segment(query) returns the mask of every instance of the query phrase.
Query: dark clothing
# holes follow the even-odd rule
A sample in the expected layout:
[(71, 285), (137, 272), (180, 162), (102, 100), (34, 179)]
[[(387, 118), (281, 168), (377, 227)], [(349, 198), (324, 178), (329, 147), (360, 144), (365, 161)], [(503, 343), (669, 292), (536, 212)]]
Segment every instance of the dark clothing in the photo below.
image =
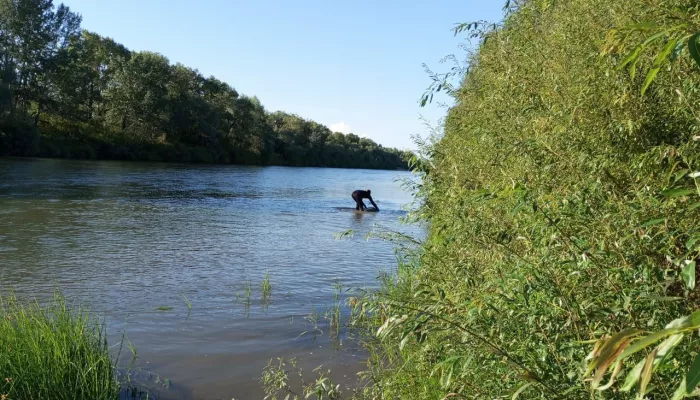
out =
[(362, 190), (356, 190), (352, 193), (352, 197), (356, 204), (356, 210), (365, 211), (366, 207), (363, 201), (364, 198), (368, 199), (378, 212), (379, 211), (378, 207), (374, 202), (369, 192)]

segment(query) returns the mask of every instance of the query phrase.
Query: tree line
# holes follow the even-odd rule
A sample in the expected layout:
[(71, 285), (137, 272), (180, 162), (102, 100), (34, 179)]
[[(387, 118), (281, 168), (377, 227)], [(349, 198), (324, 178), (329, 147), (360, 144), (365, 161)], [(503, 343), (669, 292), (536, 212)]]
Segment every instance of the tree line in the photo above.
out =
[(324, 125), (284, 112), (268, 112), (257, 98), (240, 94), (228, 84), (213, 77), (206, 77), (196, 70), (180, 64), (172, 65), (166, 57), (154, 52), (135, 52), (109, 38), (81, 29), (81, 16), (62, 4), (55, 6), (52, 0), (0, 0), (0, 155), (104, 159), (168, 161), (303, 166), (354, 167), (390, 169), (405, 168), (406, 152), (384, 147), (367, 138), (334, 132)]

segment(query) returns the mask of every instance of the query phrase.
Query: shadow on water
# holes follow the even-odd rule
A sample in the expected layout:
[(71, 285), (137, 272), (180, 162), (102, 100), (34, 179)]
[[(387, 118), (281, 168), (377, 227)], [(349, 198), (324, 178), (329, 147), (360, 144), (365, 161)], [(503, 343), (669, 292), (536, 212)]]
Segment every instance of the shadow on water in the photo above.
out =
[(383, 209), (379, 211), (372, 207), (367, 208), (365, 211), (359, 211), (352, 207), (334, 207), (333, 210), (341, 212), (352, 212), (358, 215), (371, 214), (377, 213), (382, 215), (399, 216), (404, 216), (408, 214), (408, 212), (404, 210), (388, 209)]

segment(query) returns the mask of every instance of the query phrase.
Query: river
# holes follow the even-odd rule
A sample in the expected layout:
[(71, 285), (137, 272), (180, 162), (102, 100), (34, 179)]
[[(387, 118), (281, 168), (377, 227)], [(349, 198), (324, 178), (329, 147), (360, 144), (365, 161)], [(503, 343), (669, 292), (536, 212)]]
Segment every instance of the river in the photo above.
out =
[[(296, 357), (307, 372), (319, 365), (333, 369), (335, 380), (352, 381), (356, 372), (362, 370), (362, 353), (330, 333), (327, 319), (320, 317), (315, 331), (314, 310), (321, 314), (331, 305), (337, 284), (346, 289), (377, 286), (376, 276), (397, 266), (393, 244), (364, 237), (377, 226), (421, 236), (421, 228), (401, 224), (402, 208), (413, 200), (396, 179), (412, 178), (408, 172), (312, 168), (184, 165), (145, 163), (19, 159), (0, 159), (0, 294), (45, 300), (58, 290), (72, 302), (90, 306), (91, 311), (105, 319), (111, 343), (117, 343), (124, 334), (137, 351), (136, 378), (156, 391), (161, 399), (262, 399), (259, 377), (269, 359)], [(350, 195), (353, 190), (371, 188), (380, 213), (357, 213)], [(261, 286), (267, 274), (272, 288), (270, 298), (264, 301)], [(334, 235), (351, 229), (356, 233), (341, 240)], [(251, 287), (248, 301), (246, 287)]]

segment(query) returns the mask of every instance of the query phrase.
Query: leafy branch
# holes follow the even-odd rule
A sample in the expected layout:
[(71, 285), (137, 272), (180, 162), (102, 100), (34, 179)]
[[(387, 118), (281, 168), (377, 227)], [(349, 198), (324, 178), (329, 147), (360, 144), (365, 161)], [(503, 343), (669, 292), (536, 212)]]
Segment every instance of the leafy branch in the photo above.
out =
[(666, 26), (652, 22), (647, 22), (632, 24), (621, 28), (609, 30), (601, 54), (606, 55), (617, 52), (625, 48), (625, 43), (633, 36), (641, 34), (644, 39), (629, 50), (618, 65), (618, 69), (629, 68), (632, 80), (635, 79), (638, 64), (643, 55), (653, 48), (657, 49), (651, 66), (647, 72), (640, 94), (644, 95), (657, 76), (663, 66), (675, 61), (684, 54), (686, 49), (689, 55), (700, 68), (700, 28), (697, 21), (700, 16), (697, 12), (690, 15), (684, 22)]
[[(637, 329), (628, 329), (608, 337), (604, 337), (596, 342), (592, 351), (586, 359), (589, 363), (585, 374), (587, 378), (593, 373), (591, 380), (591, 390), (603, 391), (611, 388), (617, 377), (622, 371), (625, 361), (632, 356), (655, 345), (660, 340), (665, 339), (634, 366), (628, 374), (623, 385), (620, 390), (626, 393), (636, 387), (637, 399), (642, 399), (648, 391), (648, 386), (655, 371), (668, 360), (674, 348), (680, 344), (685, 336), (700, 328), (700, 310), (690, 315), (675, 320), (670, 323), (662, 330), (651, 333), (633, 342), (632, 341), (644, 332)], [(700, 382), (700, 354), (698, 354), (672, 397), (673, 400), (680, 400), (686, 397), (700, 395), (696, 388)], [(609, 382), (603, 386), (599, 386), (607, 372), (611, 372)]]

